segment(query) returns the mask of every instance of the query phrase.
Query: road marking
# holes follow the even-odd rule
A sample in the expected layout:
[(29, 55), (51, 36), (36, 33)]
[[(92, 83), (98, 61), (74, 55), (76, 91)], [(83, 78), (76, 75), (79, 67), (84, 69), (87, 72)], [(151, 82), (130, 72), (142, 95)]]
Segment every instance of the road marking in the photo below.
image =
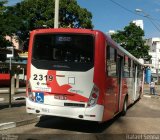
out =
[(16, 127), (16, 123), (14, 122), (8, 122), (6, 123), (0, 123), (0, 130), (3, 130)]

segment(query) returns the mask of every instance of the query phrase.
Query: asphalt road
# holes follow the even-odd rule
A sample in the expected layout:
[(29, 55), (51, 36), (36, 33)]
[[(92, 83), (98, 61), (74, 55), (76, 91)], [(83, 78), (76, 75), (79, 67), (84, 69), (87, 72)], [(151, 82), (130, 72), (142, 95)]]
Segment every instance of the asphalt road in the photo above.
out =
[(2, 131), (0, 131), (0, 134), (3, 134), (2, 137), (12, 137), (31, 140), (48, 139), (65, 139), (63, 140), (69, 139), (67, 140), (74, 139), (83, 139), (87, 140), (89, 139), (93, 140), (106, 139), (113, 139), (117, 140), (126, 139), (146, 139), (151, 140), (153, 139), (160, 140), (160, 96), (152, 96), (152, 98), (146, 96), (141, 99), (141, 100), (137, 102), (129, 108), (127, 113), (125, 117), (123, 117), (119, 115), (117, 116), (113, 119), (109, 121), (102, 124), (92, 123), (94, 122), (83, 121), (63, 118), (43, 116), (39, 122), (15, 128)]

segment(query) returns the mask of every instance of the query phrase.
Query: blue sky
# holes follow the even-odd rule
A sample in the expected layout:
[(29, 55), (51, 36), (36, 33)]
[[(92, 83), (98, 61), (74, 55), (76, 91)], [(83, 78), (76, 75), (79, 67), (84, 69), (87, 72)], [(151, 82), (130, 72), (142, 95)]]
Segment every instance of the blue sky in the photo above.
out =
[[(160, 0), (77, 0), (78, 4), (82, 7), (85, 8), (92, 13), (93, 16), (92, 20), (94, 27), (94, 29), (96, 29), (100, 30), (104, 32), (108, 32), (110, 30), (123, 30), (123, 28), (129, 24), (132, 20), (141, 19), (144, 21), (144, 25), (145, 37), (147, 38), (156, 37), (160, 37)], [(152, 22), (147, 18), (134, 14), (137, 8), (143, 10), (149, 17), (153, 18)], [(16, 3), (22, 1), (20, 0), (7, 0), (9, 1), (8, 5), (13, 5)], [(143, 13), (140, 14), (144, 15)]]

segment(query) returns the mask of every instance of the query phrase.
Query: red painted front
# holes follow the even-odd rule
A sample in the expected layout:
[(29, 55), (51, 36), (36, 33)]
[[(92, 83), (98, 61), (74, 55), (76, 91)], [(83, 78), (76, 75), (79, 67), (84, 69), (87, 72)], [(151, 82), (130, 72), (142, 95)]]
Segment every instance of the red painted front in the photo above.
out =
[(0, 85), (3, 86), (9, 86), (10, 82), (10, 74), (8, 73), (2, 73), (4, 74), (0, 74)]

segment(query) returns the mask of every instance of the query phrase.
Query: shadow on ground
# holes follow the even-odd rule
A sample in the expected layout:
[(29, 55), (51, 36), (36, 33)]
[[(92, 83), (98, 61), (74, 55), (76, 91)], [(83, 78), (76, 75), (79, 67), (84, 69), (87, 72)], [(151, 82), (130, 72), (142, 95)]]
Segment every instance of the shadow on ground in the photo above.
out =
[[(14, 102), (16, 103), (12, 102), (11, 107), (11, 108), (14, 107), (12, 108), (17, 107), (25, 106), (26, 105), (25, 101), (20, 101), (18, 102)], [(0, 106), (0, 110), (7, 108), (9, 108), (9, 103), (1, 103)]]
[[(43, 116), (41, 117), (39, 122), (36, 125), (36, 127), (46, 128), (57, 129), (71, 131), (81, 132), (86, 133), (104, 133), (102, 132), (111, 126), (111, 125), (121, 117), (122, 117), (121, 113), (120, 113), (112, 119), (108, 121), (101, 123), (96, 122), (88, 121), (73, 119), (59, 117), (51, 116)], [(140, 100), (137, 100), (136, 102), (128, 107), (128, 110), (135, 104)]]
[(57, 129), (70, 131), (74, 131), (86, 133), (101, 133), (116, 121), (121, 115), (120, 114), (118, 115), (111, 120), (101, 123), (94, 122), (81, 120), (72, 119), (59, 117), (47, 116), (43, 116), (41, 117), (39, 122), (36, 125), (36, 127), (46, 128)]

